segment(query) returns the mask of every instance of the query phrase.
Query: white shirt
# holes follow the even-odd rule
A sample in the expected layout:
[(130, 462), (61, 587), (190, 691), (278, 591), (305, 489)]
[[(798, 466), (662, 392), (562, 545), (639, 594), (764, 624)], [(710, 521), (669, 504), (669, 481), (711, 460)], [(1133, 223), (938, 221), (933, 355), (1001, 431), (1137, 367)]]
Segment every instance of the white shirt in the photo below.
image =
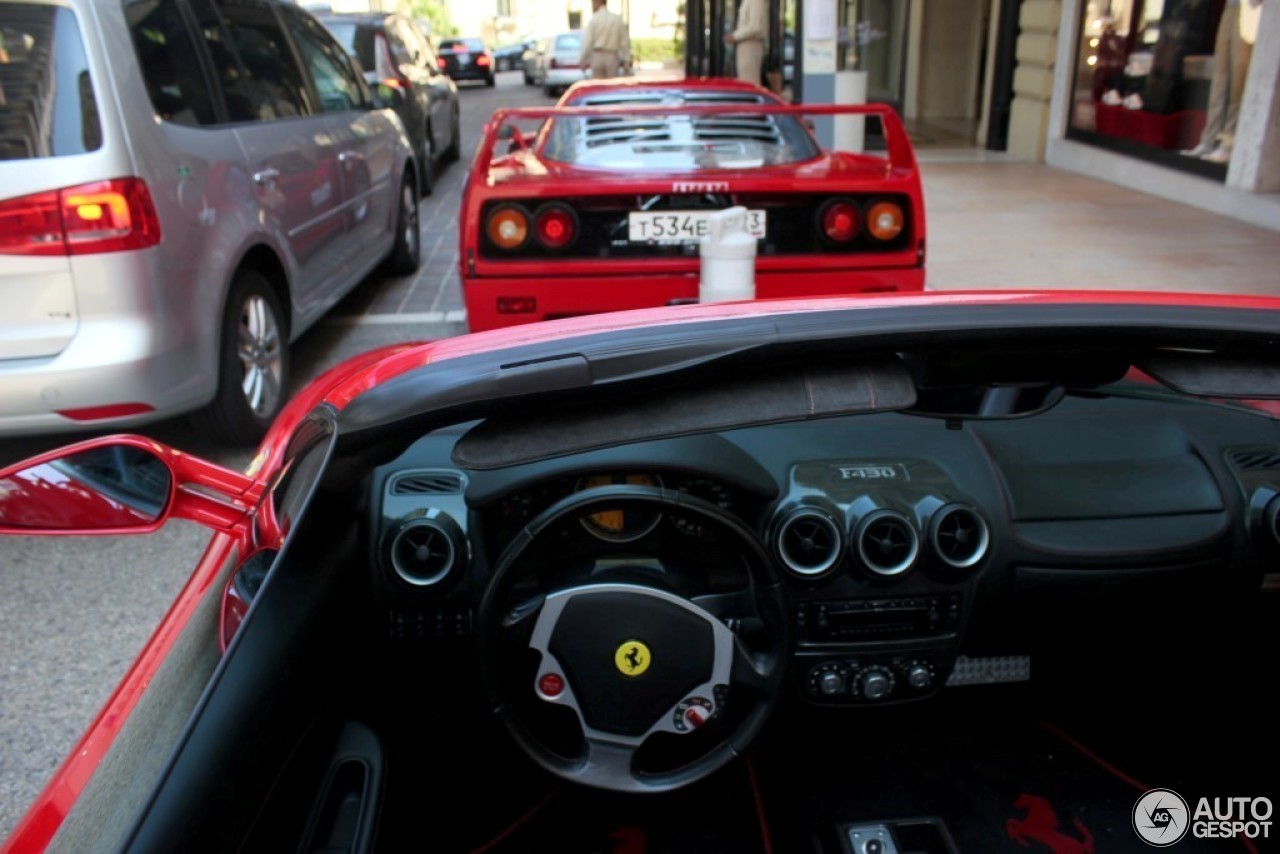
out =
[(603, 6), (593, 14), (584, 33), (581, 51), (581, 63), (585, 65), (590, 64), (592, 50), (616, 52), (619, 56), (620, 62), (625, 63), (629, 61), (630, 50), (629, 37), (626, 26), (621, 17)]

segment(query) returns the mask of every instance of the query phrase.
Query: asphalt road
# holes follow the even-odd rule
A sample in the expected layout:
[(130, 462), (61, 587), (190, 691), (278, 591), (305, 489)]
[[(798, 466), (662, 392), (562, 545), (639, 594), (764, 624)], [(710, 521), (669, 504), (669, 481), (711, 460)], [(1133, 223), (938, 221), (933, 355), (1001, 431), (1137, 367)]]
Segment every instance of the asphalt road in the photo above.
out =
[[(0, 538), (0, 841), (6, 837), (103, 704), (181, 587), (208, 539), (206, 532), (192, 523), (172, 522), (156, 534), (142, 537), (88, 538)], [(434, 193), (420, 204), (425, 262), (416, 276), (399, 278), (369, 277), (328, 318), (306, 333), (293, 347), (293, 388), (348, 357), (383, 344), (434, 339), (466, 332), (456, 265), (458, 208), (465, 174), (485, 121), (498, 107), (548, 104), (540, 90), (523, 86), (519, 71), (500, 74), (495, 89), (465, 83), (459, 88), (465, 157), (439, 174)], [(238, 470), (248, 464), (251, 450), (220, 447), (197, 434), (189, 418), (180, 417), (135, 431)], [(0, 440), (0, 466), (96, 434), (82, 433)]]

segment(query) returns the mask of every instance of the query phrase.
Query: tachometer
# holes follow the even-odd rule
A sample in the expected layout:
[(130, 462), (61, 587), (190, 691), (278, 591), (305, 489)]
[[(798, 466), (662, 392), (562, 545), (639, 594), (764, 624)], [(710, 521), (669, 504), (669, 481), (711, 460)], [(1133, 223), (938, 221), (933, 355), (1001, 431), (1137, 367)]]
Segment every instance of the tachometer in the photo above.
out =
[[(604, 541), (614, 543), (625, 543), (637, 540), (651, 532), (661, 519), (661, 513), (644, 507), (628, 505), (593, 513), (581, 519), (582, 526), (594, 536)], [(586, 476), (578, 480), (575, 491), (613, 485), (662, 486), (661, 480), (656, 474), (634, 473), (613, 473)]]

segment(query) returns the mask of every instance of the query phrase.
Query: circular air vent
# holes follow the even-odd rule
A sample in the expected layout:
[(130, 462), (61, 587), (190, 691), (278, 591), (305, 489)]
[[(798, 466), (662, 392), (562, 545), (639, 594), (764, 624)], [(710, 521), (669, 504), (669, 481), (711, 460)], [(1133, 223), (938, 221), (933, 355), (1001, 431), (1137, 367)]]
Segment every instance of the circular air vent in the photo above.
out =
[(896, 511), (878, 510), (868, 515), (858, 524), (854, 537), (854, 542), (858, 557), (866, 568), (874, 574), (885, 577), (897, 576), (909, 570), (914, 564), (919, 553), (920, 541), (916, 529), (906, 517)]
[(932, 548), (940, 561), (953, 569), (968, 569), (979, 563), (986, 555), (990, 545), (990, 532), (985, 520), (973, 509), (960, 505), (947, 505), (935, 514), (931, 523), (930, 534)]
[(1276, 496), (1266, 507), (1263, 514), (1263, 524), (1265, 532), (1271, 539), (1273, 544), (1280, 545), (1280, 496)]
[(455, 525), (445, 513), (434, 516), (410, 519), (395, 530), (388, 543), (388, 557), (391, 568), (402, 581), (417, 588), (435, 587), (447, 580), (460, 563), (460, 547)]
[(843, 537), (840, 528), (831, 516), (820, 510), (812, 508), (803, 508), (794, 511), (784, 519), (777, 529), (775, 545), (778, 556), (787, 569), (801, 577), (812, 578), (823, 574), (835, 566), (841, 554)]

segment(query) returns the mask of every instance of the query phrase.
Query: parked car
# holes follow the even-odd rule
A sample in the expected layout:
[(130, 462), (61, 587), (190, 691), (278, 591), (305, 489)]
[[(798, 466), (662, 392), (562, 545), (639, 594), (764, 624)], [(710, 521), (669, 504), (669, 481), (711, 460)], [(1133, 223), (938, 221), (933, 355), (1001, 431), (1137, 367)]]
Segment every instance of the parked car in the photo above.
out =
[(369, 86), (385, 85), (397, 91), (393, 104), (410, 138), (417, 161), (420, 192), (431, 194), (437, 167), (458, 160), (461, 154), (459, 106), (456, 85), (440, 68), (436, 54), (413, 20), (402, 14), (320, 14), (319, 19), (350, 54), (357, 59)]
[(523, 57), (525, 52), (536, 45), (536, 39), (529, 38), (506, 45), (495, 48), (493, 54), (496, 70), (500, 72), (508, 71), (523, 67)]
[(463, 337), (363, 356), (310, 385), (285, 409), (248, 474), (226, 470), (140, 437), (99, 438), (0, 471), (0, 522), (7, 534), (149, 531), (176, 517), (212, 528), (208, 549), (136, 663), (17, 828), (7, 851), (728, 851), (843, 852), (1134, 851), (1193, 832), (1193, 851), (1247, 851), (1264, 826), (1217, 820), (1224, 809), (1271, 816), (1274, 649), (1280, 540), (1280, 421), (1247, 398), (1280, 393), (1280, 299), (1255, 297), (1008, 292), (900, 295), (664, 308)]
[[(629, 80), (579, 82), (552, 108), (501, 111), (490, 124), (464, 191), (460, 252), (463, 289), (471, 331), (571, 315), (659, 305), (698, 297), (699, 245), (711, 213), (739, 205), (748, 208), (748, 228), (758, 237), (756, 294), (761, 297), (923, 289), (925, 220), (919, 170), (909, 141), (896, 115), (886, 106), (830, 107), (788, 106), (761, 87), (725, 79)], [(880, 121), (889, 140), (886, 152), (856, 153), (822, 150), (804, 121), (810, 115), (871, 117)], [(532, 122), (537, 131), (514, 133)]]
[(489, 87), (493, 87), (496, 81), (493, 55), (482, 39), (474, 38), (455, 38), (442, 40), (438, 46), (439, 67), (453, 80), (481, 80)]
[(345, 52), (313, 17), (290, 3), (267, 0), (147, 0), (125, 3), (61, 0), (53, 3), (0, 0), (0, 25), (7, 48), (0, 69), (0, 303), (0, 434), (139, 424), (202, 407), (207, 425), (228, 440), (255, 441), (281, 410), (288, 387), (288, 345), (381, 262), (400, 275), (418, 268), (417, 165), (396, 114), (380, 106)]
[(581, 65), (582, 31), (575, 30), (549, 36), (539, 41), (536, 47), (532, 72), (526, 74), (526, 83), (542, 87), (549, 98), (562, 92), (569, 86), (585, 78), (587, 70)]

